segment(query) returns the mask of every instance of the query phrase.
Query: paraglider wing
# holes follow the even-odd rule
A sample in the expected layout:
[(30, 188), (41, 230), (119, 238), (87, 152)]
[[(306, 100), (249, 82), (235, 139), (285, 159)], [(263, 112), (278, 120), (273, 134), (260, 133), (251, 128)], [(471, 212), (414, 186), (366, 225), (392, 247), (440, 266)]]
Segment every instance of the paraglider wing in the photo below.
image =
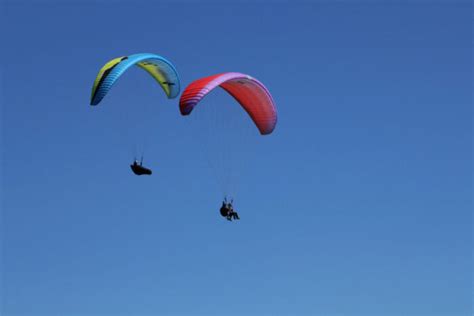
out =
[(159, 84), (170, 99), (177, 97), (180, 91), (180, 84), (178, 74), (174, 66), (167, 60), (159, 55), (145, 53), (141, 54), (136, 54), (128, 56), (116, 58), (105, 64), (99, 72), (96, 78), (92, 89), (91, 98), (91, 105), (98, 105), (108, 92), (119, 77), (128, 69), (132, 66), (136, 65), (147, 71)]
[(189, 115), (197, 104), (211, 91), (219, 86), (225, 90), (237, 100), (252, 119), (262, 135), (271, 134), (275, 127), (277, 122), (277, 114), (275, 104), (270, 93), (264, 85), (256, 79), (242, 73), (229, 72), (199, 79), (191, 83), (184, 91), (180, 100), (180, 110), (182, 115)]

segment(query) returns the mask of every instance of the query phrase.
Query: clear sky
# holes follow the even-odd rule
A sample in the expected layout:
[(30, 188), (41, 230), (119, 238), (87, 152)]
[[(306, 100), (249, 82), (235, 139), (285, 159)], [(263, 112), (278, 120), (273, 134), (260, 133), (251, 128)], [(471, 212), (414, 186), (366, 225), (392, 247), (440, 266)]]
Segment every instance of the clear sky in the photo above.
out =
[[(469, 315), (472, 311), (472, 1), (408, 1), (386, 4), (374, 1), (294, 3), (290, 2), (237, 2), (232, 5), (200, 2), (116, 1), (85, 2), (5, 0), (0, 3), (2, 173), (0, 315), (450, 315)], [(236, 206), (243, 220), (229, 223), (217, 213), (222, 196), (201, 152), (196, 126), (208, 127), (211, 120), (189, 120), (179, 115), (178, 100), (168, 100), (150, 77), (140, 69), (131, 69), (116, 84), (98, 108), (89, 107), (90, 88), (100, 67), (111, 58), (139, 52), (153, 52), (172, 60), (180, 73), (183, 87), (200, 77), (226, 71), (246, 72), (266, 84), (275, 99), (280, 119), (273, 135), (230, 144), (237, 157), (248, 157), (246, 165), (237, 170), (239, 190)], [(134, 138), (147, 138), (147, 163), (155, 170), (152, 177), (135, 177), (129, 169)], [(231, 106), (236, 102), (221, 92), (209, 96), (207, 101)]]

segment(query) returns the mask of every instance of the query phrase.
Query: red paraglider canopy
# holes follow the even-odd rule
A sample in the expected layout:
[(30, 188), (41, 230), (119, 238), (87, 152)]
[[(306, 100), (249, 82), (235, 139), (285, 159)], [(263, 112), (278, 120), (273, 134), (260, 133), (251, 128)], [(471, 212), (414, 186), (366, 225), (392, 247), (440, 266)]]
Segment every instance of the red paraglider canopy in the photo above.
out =
[(237, 100), (252, 119), (262, 135), (264, 135), (272, 133), (277, 123), (277, 116), (275, 104), (271, 95), (267, 89), (262, 83), (248, 75), (232, 72), (215, 75), (199, 79), (191, 83), (184, 91), (180, 99), (180, 111), (182, 115), (189, 115), (197, 104), (211, 91), (219, 86), (225, 90)]

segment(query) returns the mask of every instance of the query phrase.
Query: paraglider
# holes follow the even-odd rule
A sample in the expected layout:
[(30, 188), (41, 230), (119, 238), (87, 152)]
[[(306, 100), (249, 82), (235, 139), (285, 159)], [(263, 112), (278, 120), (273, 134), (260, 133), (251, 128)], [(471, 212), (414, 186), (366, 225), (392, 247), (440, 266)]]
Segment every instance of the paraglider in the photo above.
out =
[(141, 53), (113, 59), (105, 64), (100, 70), (94, 82), (91, 95), (91, 105), (94, 106), (98, 105), (108, 92), (116, 81), (127, 70), (134, 65), (136, 65), (149, 73), (154, 78), (164, 91), (168, 98), (171, 99), (175, 98), (179, 95), (180, 89), (180, 83), (178, 74), (172, 63), (159, 55), (146, 53)]
[(197, 105), (209, 92), (218, 87), (222, 88), (235, 98), (235, 99), (249, 115), (263, 136), (272, 133), (277, 123), (277, 114), (275, 104), (271, 95), (266, 87), (256, 79), (244, 74), (232, 72), (228, 72), (199, 79), (191, 83), (184, 91), (180, 99), (180, 111), (182, 115), (189, 115)]
[[(180, 99), (180, 111), (182, 115), (189, 115), (208, 93), (219, 87), (223, 89), (233, 97), (242, 107), (246, 111), (261, 134), (266, 135), (271, 134), (275, 128), (277, 121), (277, 113), (275, 104), (271, 95), (267, 88), (258, 80), (248, 75), (234, 72), (229, 72), (201, 78), (195, 81), (186, 87)], [(220, 214), (228, 220), (240, 219), (238, 214), (233, 208), (232, 201), (229, 204), (225, 198), (220, 209)]]
[(240, 218), (238, 214), (233, 208), (233, 200), (230, 201), (232, 202), (227, 202), (227, 197), (225, 197), (223, 202), (222, 203), (222, 207), (221, 205), (220, 212), (221, 216), (226, 217), (227, 220), (229, 221), (236, 220), (240, 220)]
[[(116, 81), (131, 67), (135, 65), (145, 70), (155, 79), (166, 95), (170, 99), (176, 98), (180, 92), (180, 82), (178, 74), (173, 64), (163, 57), (155, 54), (145, 53), (141, 53), (122, 57), (115, 58), (106, 63), (100, 70), (94, 82), (92, 89), (90, 103), (93, 106), (97, 106), (110, 90)], [(130, 166), (135, 175), (151, 175), (153, 171), (144, 167), (141, 162), (134, 161)]]
[(130, 165), (131, 169), (135, 175), (150, 175), (152, 174), (152, 170), (147, 168), (143, 166), (143, 159), (142, 159), (139, 164), (138, 162), (135, 158), (134, 163)]

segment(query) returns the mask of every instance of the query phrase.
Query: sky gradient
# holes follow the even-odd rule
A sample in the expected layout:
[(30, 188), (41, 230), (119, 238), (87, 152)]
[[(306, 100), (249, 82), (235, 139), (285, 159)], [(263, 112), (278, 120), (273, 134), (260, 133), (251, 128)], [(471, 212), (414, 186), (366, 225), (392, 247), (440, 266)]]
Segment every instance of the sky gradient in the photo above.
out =
[[(0, 4), (1, 50), (1, 244), (0, 315), (6, 315), (431, 315), (469, 315), (472, 311), (472, 2), (410, 1), (382, 5), (373, 1), (328, 3), (244, 2), (232, 4), (140, 1), (133, 5), (127, 2), (46, 2), (4, 1)], [(181, 117), (177, 100), (168, 100), (153, 80), (140, 69), (130, 69), (96, 108), (89, 106), (90, 90), (99, 68), (111, 58), (141, 52), (157, 53), (175, 63), (184, 87), (197, 78), (227, 71), (246, 72), (267, 85), (278, 107), (279, 121), (273, 134), (261, 138), (229, 96), (219, 91), (205, 98), (210, 103), (228, 106), (243, 129), (252, 132), (247, 141), (230, 140), (235, 157), (247, 160), (236, 171), (236, 206), (243, 220), (231, 224), (217, 214), (222, 196), (204, 156), (196, 129), (210, 127), (211, 120)], [(132, 176), (128, 166), (134, 154), (133, 143), (138, 138), (147, 144), (147, 161), (155, 172), (148, 178)], [(212, 157), (219, 154), (216, 149), (205, 152)]]

